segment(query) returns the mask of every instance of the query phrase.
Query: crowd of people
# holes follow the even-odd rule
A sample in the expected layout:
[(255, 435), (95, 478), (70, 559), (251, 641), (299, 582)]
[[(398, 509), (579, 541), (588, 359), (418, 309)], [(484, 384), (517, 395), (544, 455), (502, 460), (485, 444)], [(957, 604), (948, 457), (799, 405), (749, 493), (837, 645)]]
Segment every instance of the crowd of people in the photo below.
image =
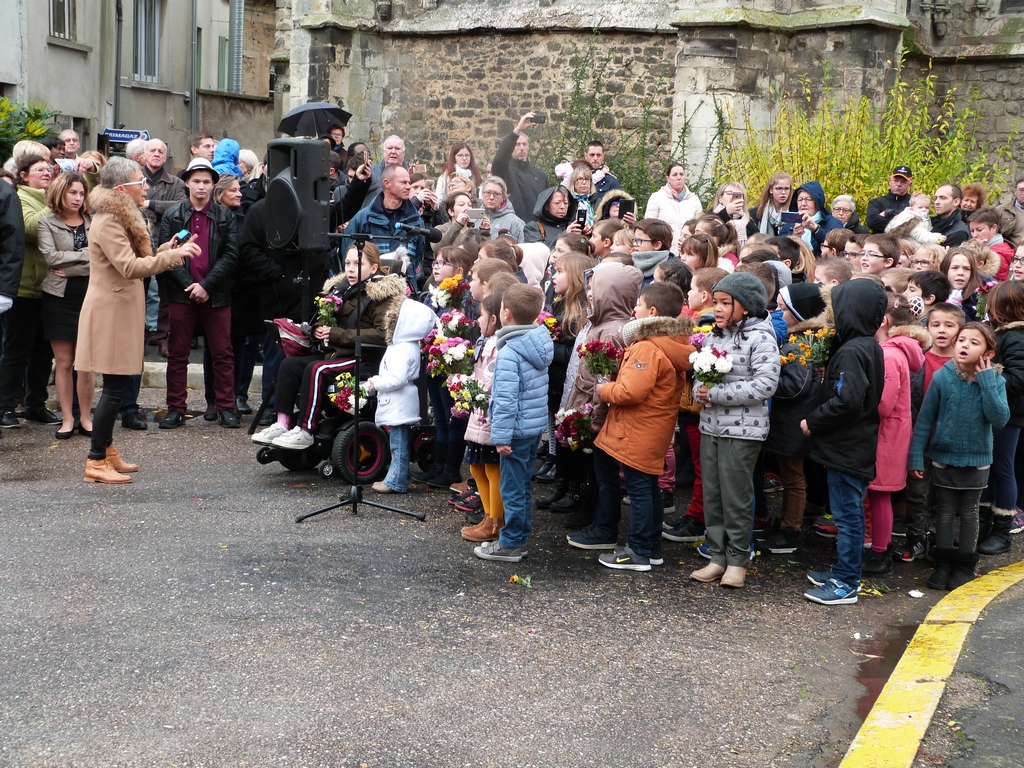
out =
[[(525, 556), (535, 508), (564, 521), (569, 547), (602, 551), (597, 562), (612, 569), (646, 571), (663, 563), (663, 542), (694, 542), (709, 562), (691, 578), (739, 589), (757, 548), (784, 555), (801, 547), (806, 512), (821, 511), (812, 532), (836, 540), (836, 564), (810, 574), (808, 599), (825, 605), (854, 603), (863, 579), (926, 556), (935, 563), (929, 586), (952, 589), (972, 579), (979, 557), (1008, 551), (1011, 533), (1023, 530), (1024, 452), (1016, 450), (1024, 415), (1024, 178), (1007, 205), (992, 206), (982, 184), (948, 182), (929, 194), (915, 189), (910, 166), (893, 168), (887, 193), (868, 202), (862, 225), (853, 198), (817, 183), (776, 172), (754, 201), (740, 180), (724, 182), (707, 202), (688, 188), (685, 166), (673, 162), (643, 211), (608, 166), (600, 140), (549, 172), (530, 163), (529, 112), (484, 166), (465, 142), (454, 143), (442, 169), (407, 163), (404, 141), (389, 135), (377, 163), (363, 141), (345, 145), (345, 128), (336, 124), (321, 138), (331, 147), (331, 228), (342, 235), (337, 248), (302, 261), (267, 242), (264, 171), (255, 152), (204, 133), (190, 137), (190, 162), (174, 176), (160, 139), (129, 143), (124, 159), (81, 151), (75, 135), (18, 144), (0, 186), (0, 306), (4, 336), (0, 368), (0, 428), (19, 427), (19, 416), (56, 427), (55, 437), (89, 436), (86, 481), (124, 484), (136, 469), (113, 448), (113, 428), (147, 429), (137, 402), (144, 343), (154, 344), (167, 359), (166, 411), (160, 429), (186, 424), (186, 367), (197, 336), (204, 337), (207, 419), (233, 429), (253, 410), (247, 401), (255, 363), (262, 360), (264, 414), (253, 441), (288, 451), (310, 450), (325, 410), (343, 408), (358, 336), (386, 350), (364, 385), (391, 440), (392, 465), (374, 492), (404, 494), (421, 484), (454, 489), (452, 503), (469, 517), (461, 533), (481, 559), (517, 562)], [(423, 472), (410, 472), (410, 426), (430, 417), (435, 431), (435, 464)], [(300, 269), (321, 289), (314, 313), (303, 307)], [(686, 511), (674, 515), (676, 482), (694, 486)], [(631, 508), (627, 543), (617, 540), (623, 496)], [(286, 319), (298, 336), (266, 332), (264, 322)], [(61, 415), (46, 408), (51, 367)], [(770, 517), (765, 494), (782, 494), (781, 514)], [(92, 408), (96, 372), (103, 375), (102, 395)], [(420, 388), (426, 388), (430, 414), (421, 411)], [(533, 481), (551, 490), (534, 501)]]

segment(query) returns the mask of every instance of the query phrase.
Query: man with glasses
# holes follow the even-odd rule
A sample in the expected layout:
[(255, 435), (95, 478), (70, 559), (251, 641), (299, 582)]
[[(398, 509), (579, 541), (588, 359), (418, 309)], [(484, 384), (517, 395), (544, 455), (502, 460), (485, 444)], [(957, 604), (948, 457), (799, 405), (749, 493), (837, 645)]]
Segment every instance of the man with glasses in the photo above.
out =
[(231, 283), (237, 260), (237, 226), (234, 214), (212, 200), (213, 188), (219, 177), (209, 161), (195, 157), (183, 173), (189, 197), (163, 213), (159, 240), (160, 244), (170, 241), (177, 248), (179, 231), (187, 230), (191, 236), (188, 241), (199, 246), (200, 254), (191, 258), (182, 266), (168, 272), (166, 284), (169, 306), (170, 328), (166, 377), (168, 411), (160, 424), (160, 429), (172, 429), (184, 424), (187, 402), (187, 369), (193, 333), (201, 320), (212, 358), (218, 424), (227, 428), (239, 428), (239, 419), (235, 413), (234, 356), (231, 341)]
[(884, 233), (886, 227), (893, 218), (909, 206), (913, 175), (909, 166), (899, 165), (894, 170), (889, 179), (890, 192), (886, 195), (869, 200), (866, 222), (872, 233)]

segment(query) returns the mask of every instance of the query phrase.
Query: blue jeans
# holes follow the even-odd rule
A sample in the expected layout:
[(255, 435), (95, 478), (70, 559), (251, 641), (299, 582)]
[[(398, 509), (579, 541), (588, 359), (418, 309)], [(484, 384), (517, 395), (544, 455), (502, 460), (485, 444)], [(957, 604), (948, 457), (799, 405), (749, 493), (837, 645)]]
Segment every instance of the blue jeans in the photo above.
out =
[(829, 469), (827, 473), (829, 493), (829, 501), (834, 523), (838, 527), (837, 544), (837, 562), (832, 571), (834, 577), (852, 588), (857, 587), (861, 580), (861, 573), (865, 530), (864, 499), (868, 482), (834, 470)]
[[(648, 557), (660, 553), (661, 530), (664, 517), (664, 502), (658, 483), (659, 476), (644, 473), (623, 463), (622, 467), (626, 493), (630, 500), (630, 530), (627, 540), (630, 548), (634, 553)], [(618, 479), (619, 462), (601, 449), (594, 446), (593, 453), (599, 492), (592, 525), (608, 536), (609, 540), (616, 540), (621, 514), (621, 491)]]
[(408, 491), (409, 485), (410, 434), (411, 430), (410, 425), (396, 425), (388, 427), (390, 440), (391, 461), (388, 472), (383, 482), (393, 491), (403, 493)]
[(504, 510), (504, 526), (501, 532), (499, 542), (503, 548), (520, 548), (532, 531), (531, 512), (532, 508), (531, 477), (535, 467), (537, 451), (538, 435), (527, 437), (513, 438), (511, 444), (512, 452), (510, 456), (500, 456), (500, 468), (501, 472), (500, 489)]

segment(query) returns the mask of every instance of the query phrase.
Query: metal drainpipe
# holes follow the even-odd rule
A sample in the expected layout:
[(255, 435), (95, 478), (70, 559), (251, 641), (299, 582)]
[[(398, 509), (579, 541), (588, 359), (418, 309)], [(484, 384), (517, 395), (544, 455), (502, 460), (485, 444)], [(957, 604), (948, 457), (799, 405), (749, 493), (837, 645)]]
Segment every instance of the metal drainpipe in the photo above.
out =
[(117, 0), (116, 5), (116, 34), (115, 57), (115, 84), (113, 118), (113, 128), (120, 128), (120, 103), (122, 52), (123, 5), (121, 0)]
[(197, 130), (197, 81), (200, 73), (197, 72), (198, 43), (197, 26), (197, 0), (192, 0), (192, 24), (191, 47), (192, 51), (191, 74), (190, 121), (190, 132), (194, 134)]
[(242, 93), (242, 61), (245, 0), (230, 0), (229, 13), (229, 58), (228, 91), (236, 93)]

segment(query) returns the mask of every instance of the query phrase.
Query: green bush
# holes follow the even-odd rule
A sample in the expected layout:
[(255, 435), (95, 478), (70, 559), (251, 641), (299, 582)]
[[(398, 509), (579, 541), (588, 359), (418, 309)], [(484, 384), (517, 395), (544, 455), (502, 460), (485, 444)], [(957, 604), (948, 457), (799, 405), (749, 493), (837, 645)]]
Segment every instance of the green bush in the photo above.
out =
[(40, 140), (52, 134), (52, 128), (48, 123), (57, 113), (46, 109), (45, 105), (35, 104), (22, 105), (14, 103), (5, 97), (0, 97), (0, 158), (5, 160), (11, 157), (14, 145), (21, 140)]
[[(851, 97), (841, 104), (833, 95), (827, 66), (820, 93), (816, 93), (809, 76), (800, 77), (800, 94), (782, 94), (766, 129), (754, 129), (749, 113), (742, 116), (741, 126), (725, 130), (713, 173), (720, 181), (737, 180), (746, 184), (751, 201), (755, 201), (773, 172), (788, 171), (796, 182), (819, 180), (830, 199), (842, 193), (852, 195), (863, 218), (869, 199), (888, 192), (887, 181), (895, 165), (908, 164), (914, 172), (914, 188), (931, 194), (944, 183), (983, 182), (994, 200), (1003, 189), (1009, 174), (1007, 161), (1017, 130), (1012, 131), (1004, 144), (994, 149), (977, 137), (982, 116), (980, 95), (974, 90), (963, 92), (955, 85), (940, 99), (936, 93), (936, 76), (930, 72), (911, 80), (902, 66), (880, 109), (867, 96)], [(735, 124), (732, 114), (727, 116), (727, 123)]]

